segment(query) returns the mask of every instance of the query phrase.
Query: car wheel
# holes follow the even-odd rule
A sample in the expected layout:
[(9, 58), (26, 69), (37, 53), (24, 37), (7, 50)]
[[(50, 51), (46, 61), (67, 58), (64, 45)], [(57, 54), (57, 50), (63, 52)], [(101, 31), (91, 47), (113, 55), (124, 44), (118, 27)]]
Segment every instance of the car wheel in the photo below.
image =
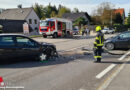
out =
[(46, 54), (42, 53), (41, 53), (38, 58), (39, 61), (43, 61), (48, 60), (48, 56)]
[(47, 38), (47, 35), (43, 35), (43, 38)]
[(106, 47), (108, 50), (113, 50), (114, 48), (114, 44), (112, 43), (108, 43), (107, 42)]

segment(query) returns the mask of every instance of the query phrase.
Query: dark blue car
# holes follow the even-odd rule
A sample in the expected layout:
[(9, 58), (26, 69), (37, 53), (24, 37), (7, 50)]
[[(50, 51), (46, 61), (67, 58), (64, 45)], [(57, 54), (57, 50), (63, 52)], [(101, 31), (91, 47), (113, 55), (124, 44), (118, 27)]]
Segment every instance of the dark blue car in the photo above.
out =
[(130, 49), (130, 31), (125, 31), (127, 32), (124, 32), (114, 37), (108, 38), (105, 42), (105, 47), (110, 50), (117, 49), (119, 50), (124, 49)]

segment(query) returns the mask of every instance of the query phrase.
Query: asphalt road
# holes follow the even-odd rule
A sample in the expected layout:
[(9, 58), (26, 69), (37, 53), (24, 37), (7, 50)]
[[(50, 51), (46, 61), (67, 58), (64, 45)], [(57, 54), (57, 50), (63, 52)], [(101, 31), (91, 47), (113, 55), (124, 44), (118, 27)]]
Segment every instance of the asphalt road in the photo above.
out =
[[(112, 74), (116, 72), (121, 65), (125, 62), (121, 55), (112, 55), (105, 53), (103, 54), (103, 58), (101, 63), (93, 63), (94, 59), (92, 53), (92, 52), (87, 51), (85, 52), (90, 54), (82, 54), (84, 53), (76, 54), (74, 53), (73, 56), (69, 55), (64, 57), (64, 56), (61, 57), (55, 60), (46, 61), (42, 62), (31, 61), (17, 62), (16, 63), (0, 65), (0, 76), (2, 76), (6, 85), (11, 87), (15, 86), (22, 86), (25, 88), (23, 89), (16, 89), (19, 90), (102, 90), (102, 88), (104, 88), (108, 90), (113, 90), (108, 88), (113, 88), (110, 86), (108, 86), (107, 82), (109, 81), (109, 77), (112, 77)], [(76, 48), (81, 47), (85, 47), (91, 50), (93, 46), (94, 38), (94, 36), (83, 37), (81, 36), (76, 36), (76, 38), (72, 39), (50, 39), (52, 38), (46, 39), (40, 38), (36, 38), (34, 39), (38, 41), (54, 43), (57, 47), (58, 52), (62, 51), (66, 52), (66, 50), (71, 50), (74, 52), (71, 53), (80, 51), (82, 50)], [(108, 35), (105, 37), (109, 37), (112, 35)], [(14, 89), (6, 89), (9, 90), (16, 90)], [(0, 90), (4, 90), (5, 89), (0, 89)], [(73, 51), (74, 50), (78, 50), (77, 51)], [(124, 52), (127, 53), (127, 52), (128, 51)]]

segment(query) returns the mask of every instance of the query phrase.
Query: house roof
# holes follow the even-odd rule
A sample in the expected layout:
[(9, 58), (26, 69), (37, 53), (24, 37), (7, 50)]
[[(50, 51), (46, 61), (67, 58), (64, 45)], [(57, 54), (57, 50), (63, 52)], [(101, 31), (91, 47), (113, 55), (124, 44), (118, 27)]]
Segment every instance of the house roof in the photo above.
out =
[(7, 9), (0, 14), (0, 19), (4, 19), (15, 20), (25, 20), (26, 18), (32, 10), (34, 8), (17, 8), (13, 9)]
[(122, 16), (124, 13), (124, 8), (118, 8), (120, 9), (115, 9), (114, 12), (116, 13), (120, 13)]
[(83, 12), (79, 13), (67, 13), (63, 14), (63, 16), (61, 17), (69, 19), (73, 21), (75, 21), (77, 18), (82, 17), (86, 18), (90, 21), (91, 20), (89, 15), (87, 14), (89, 13)]

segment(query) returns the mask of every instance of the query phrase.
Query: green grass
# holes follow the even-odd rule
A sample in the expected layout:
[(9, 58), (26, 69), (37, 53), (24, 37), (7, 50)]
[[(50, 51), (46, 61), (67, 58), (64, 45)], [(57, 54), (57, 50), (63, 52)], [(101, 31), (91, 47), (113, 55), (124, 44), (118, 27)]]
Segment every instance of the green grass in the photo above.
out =
[(42, 35), (30, 35), (32, 36), (28, 36), (31, 38), (42, 37)]

